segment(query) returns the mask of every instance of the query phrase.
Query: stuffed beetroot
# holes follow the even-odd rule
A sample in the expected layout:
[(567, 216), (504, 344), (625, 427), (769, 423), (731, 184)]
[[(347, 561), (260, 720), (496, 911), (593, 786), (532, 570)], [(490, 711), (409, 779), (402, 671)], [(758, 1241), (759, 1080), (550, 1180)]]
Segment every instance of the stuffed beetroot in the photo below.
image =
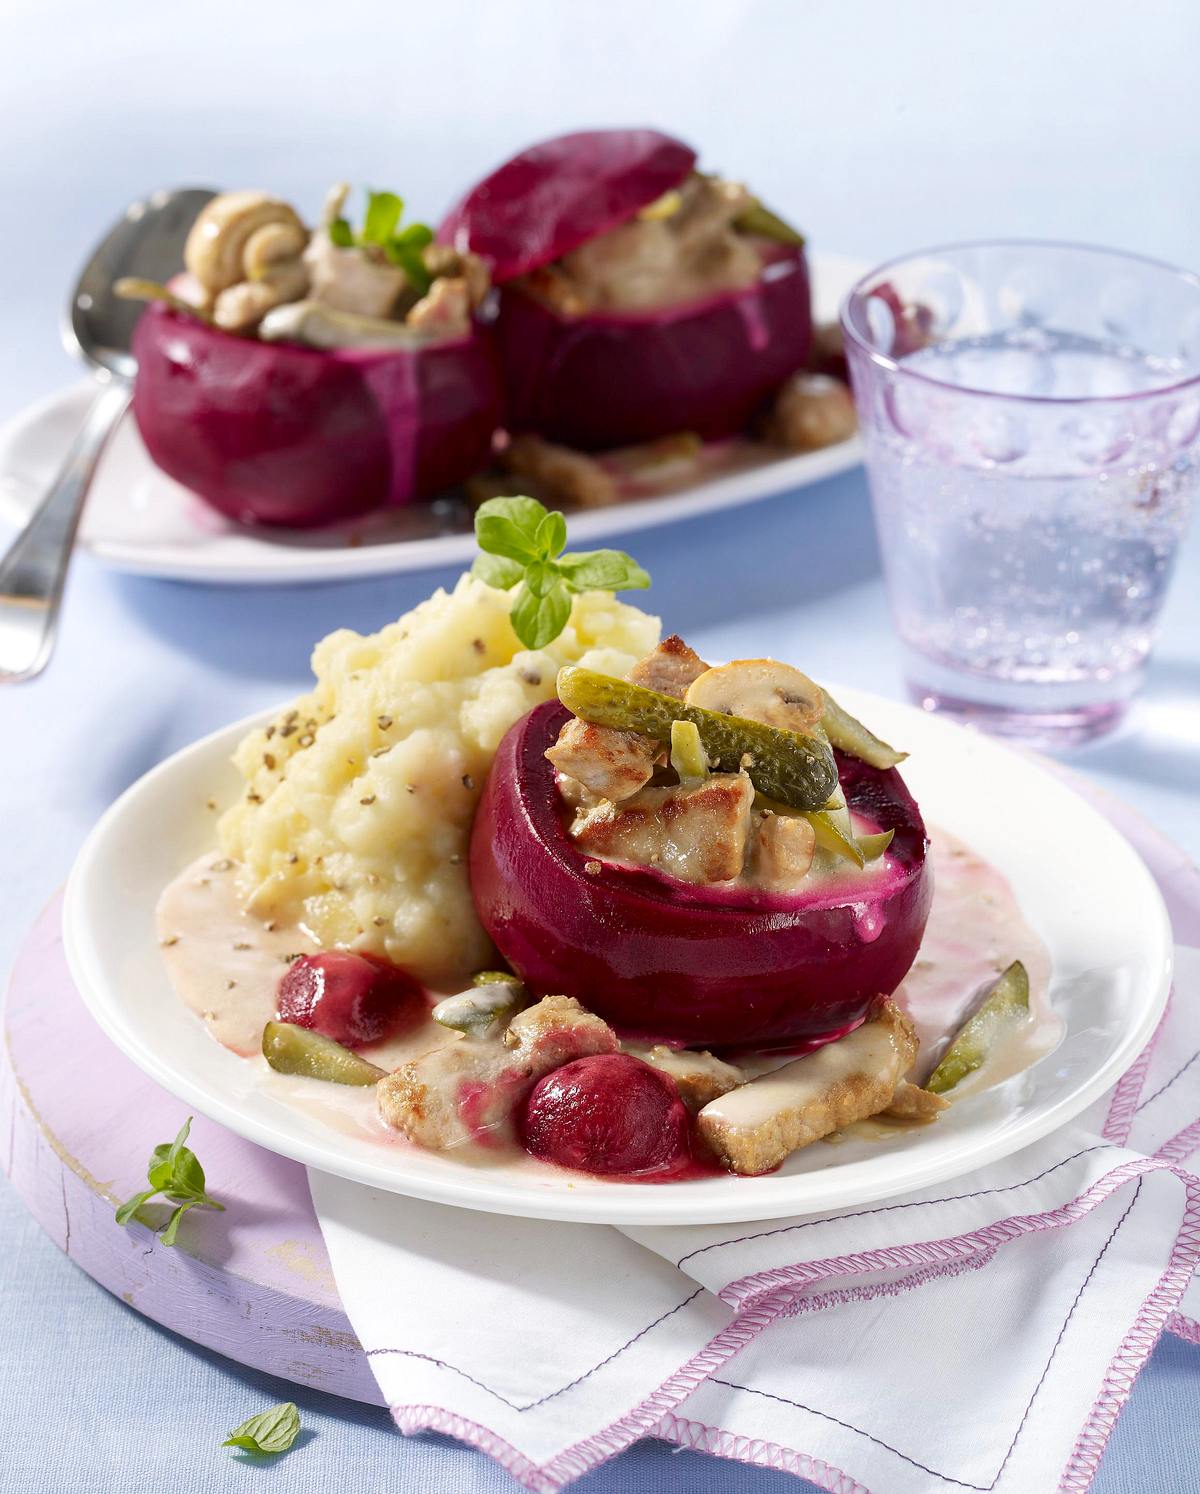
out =
[(790, 374), (807, 364), (812, 336), (809, 281), (802, 240), (740, 185), (696, 172), (694, 151), (680, 141), (651, 130), (610, 130), (575, 133), (534, 146), (511, 159), (470, 191), (438, 230), (442, 243), (485, 259), (501, 292), (496, 329), (505, 384), (507, 424), (588, 450), (628, 444), (687, 429), (711, 440), (741, 432)]
[[(553, 701), (536, 709), (511, 728), (497, 753), (476, 818), (471, 847), (472, 889), (480, 919), (509, 964), (535, 992), (566, 993), (625, 1032), (692, 1045), (732, 1048), (791, 1046), (829, 1039), (854, 1026), (905, 977), (921, 942), (932, 891), (925, 864), (927, 841), (919, 810), (897, 772), (838, 752), (836, 768), (843, 804), (792, 817), (752, 807), (764, 801), (743, 768), (673, 788), (649, 784), (665, 770), (605, 751), (605, 772), (641, 775), (643, 786), (607, 784), (621, 798), (615, 807), (592, 790), (566, 792), (562, 765), (579, 769), (580, 753), (569, 761), (560, 750), (571, 716)], [(841, 859), (830, 849), (841, 837), (857, 859)], [(831, 795), (817, 782), (807, 803)]]
[(371, 193), (363, 229), (356, 233), (341, 215), (345, 188), (331, 193), (323, 222), (310, 232), (289, 205), (256, 191), (219, 194), (203, 209), (187, 240), (184, 273), (165, 287), (129, 282), (129, 292), (163, 300), (140, 319), (133, 342), (138, 368), (133, 409), (148, 452), (160, 467), (224, 514), (239, 521), (307, 527), (429, 497), (463, 480), (486, 462), (501, 409), (499, 376), (489, 331), (475, 317), (489, 290), (483, 262), (433, 243), (431, 231), (418, 223), (400, 228), (402, 204), (392, 193)]

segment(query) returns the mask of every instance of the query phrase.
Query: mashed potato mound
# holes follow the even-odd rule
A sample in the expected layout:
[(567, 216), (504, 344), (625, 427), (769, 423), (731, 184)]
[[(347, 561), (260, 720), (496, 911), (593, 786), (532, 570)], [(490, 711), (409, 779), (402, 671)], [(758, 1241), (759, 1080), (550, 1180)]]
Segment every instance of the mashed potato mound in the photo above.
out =
[(570, 661), (622, 676), (659, 641), (659, 620), (600, 591), (578, 596), (565, 631), (541, 651), (524, 650), (508, 622), (512, 596), (464, 575), (450, 594), (441, 589), (411, 612), (370, 637), (340, 629), (318, 644), (312, 657), (317, 686), (266, 727), (253, 730), (241, 743), (233, 759), (248, 784), (244, 796), (219, 822), (223, 853), (239, 862), (247, 907), (259, 917), (302, 923), (324, 947), (354, 947), (387, 956), (428, 984), (445, 989), (494, 956), (473, 909), (466, 860), (471, 823), (486, 773), (505, 731), (532, 707), (553, 696), (557, 669)]

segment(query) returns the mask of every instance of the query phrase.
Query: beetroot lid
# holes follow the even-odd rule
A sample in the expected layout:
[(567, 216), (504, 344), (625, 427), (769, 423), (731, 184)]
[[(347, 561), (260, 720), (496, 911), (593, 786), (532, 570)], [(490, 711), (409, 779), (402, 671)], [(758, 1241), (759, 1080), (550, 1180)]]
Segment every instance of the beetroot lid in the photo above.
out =
[(517, 154), (472, 188), (444, 220), (437, 235), (440, 241), (478, 254), (490, 263), (494, 280), (504, 282), (553, 261), (585, 241), (618, 225), (681, 183), (695, 166), (696, 154), (687, 144), (656, 131), (644, 129), (614, 129), (576, 132), (536, 144)]

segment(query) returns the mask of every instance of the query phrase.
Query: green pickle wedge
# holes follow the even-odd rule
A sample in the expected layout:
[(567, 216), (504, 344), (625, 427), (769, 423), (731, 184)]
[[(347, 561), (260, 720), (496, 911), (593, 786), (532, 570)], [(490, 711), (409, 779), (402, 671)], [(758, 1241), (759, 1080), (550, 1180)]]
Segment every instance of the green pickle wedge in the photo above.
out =
[(330, 1038), (312, 1030), (288, 1023), (271, 1020), (263, 1029), (262, 1052), (269, 1065), (277, 1072), (324, 1080), (329, 1082), (362, 1087), (374, 1085), (386, 1072)]
[(744, 767), (757, 791), (790, 807), (803, 810), (821, 810), (837, 785), (836, 766), (828, 743), (818, 736), (808, 736), (698, 707), (689, 706), (675, 698), (573, 664), (560, 670), (557, 680), (559, 700), (579, 718), (597, 724), (642, 733), (670, 747), (673, 722), (683, 720), (694, 723), (712, 771), (735, 773)]
[(906, 759), (908, 754), (898, 751), (876, 736), (862, 723), (843, 709), (826, 691), (822, 689), (825, 709), (820, 723), (832, 746), (880, 770), (890, 769)]
[(943, 1094), (951, 1090), (964, 1078), (981, 1067), (989, 1055), (1010, 1032), (1029, 1019), (1029, 981), (1026, 969), (1020, 961), (1015, 961), (1003, 972), (982, 1003), (959, 1030), (926, 1084), (925, 1088), (936, 1094)]

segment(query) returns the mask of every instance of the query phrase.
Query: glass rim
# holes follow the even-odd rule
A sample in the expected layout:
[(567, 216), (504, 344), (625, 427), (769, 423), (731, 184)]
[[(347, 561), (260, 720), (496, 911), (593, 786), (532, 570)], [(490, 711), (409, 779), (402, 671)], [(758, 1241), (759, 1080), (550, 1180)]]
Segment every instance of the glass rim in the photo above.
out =
[(949, 242), (906, 252), (885, 260), (860, 276), (840, 302), (838, 318), (842, 333), (877, 367), (937, 388), (969, 396), (1054, 406), (1114, 404), (1163, 397), (1200, 385), (1200, 371), (1157, 388), (1111, 394), (1061, 396), (1002, 392), (967, 384), (958, 384), (910, 367), (902, 361), (871, 346), (851, 323), (849, 309), (856, 298), (865, 299), (864, 287), (879, 276), (915, 259), (967, 250), (988, 249), (1057, 249), (1105, 256), (1165, 272), (1188, 283), (1200, 294), (1200, 273), (1154, 257), (1101, 245), (1068, 240), (1029, 238), (984, 238)]

